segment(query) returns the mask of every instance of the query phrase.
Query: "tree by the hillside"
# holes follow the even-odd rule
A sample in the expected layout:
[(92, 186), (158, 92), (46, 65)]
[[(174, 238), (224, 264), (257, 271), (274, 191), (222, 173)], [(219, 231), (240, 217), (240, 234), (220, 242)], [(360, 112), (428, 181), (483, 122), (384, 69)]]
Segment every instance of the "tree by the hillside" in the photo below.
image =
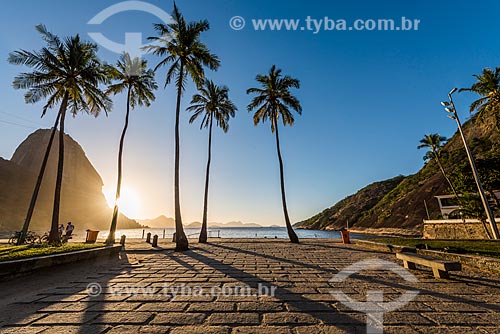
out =
[[(97, 45), (86, 41), (82, 41), (78, 35), (62, 39), (48, 31), (45, 26), (39, 24), (36, 28), (47, 45), (38, 51), (31, 51), (21, 50), (13, 52), (9, 55), (9, 62), (16, 65), (24, 65), (34, 70), (32, 72), (22, 73), (15, 77), (13, 84), (14, 89), (26, 89), (25, 98), (26, 103), (35, 103), (43, 99), (48, 99), (42, 110), (43, 117), (47, 110), (60, 103), (60, 107), (57, 117), (59, 125), (59, 141), (58, 164), (51, 226), (48, 243), (59, 243), (59, 216), (63, 176), (64, 160), (65, 119), (68, 108), (73, 116), (80, 112), (85, 112), (98, 117), (101, 110), (108, 111), (111, 107), (111, 102), (99, 86), (109, 81), (107, 71), (97, 56)], [(46, 162), (44, 158), (39, 176), (40, 182), (42, 177)], [(50, 143), (47, 148), (46, 157), (50, 148)], [(37, 192), (38, 187), (34, 187)]]
[(425, 161), (431, 160), (435, 160), (441, 172), (448, 184), (454, 195), (458, 200), (458, 195), (456, 190), (453, 184), (447, 174), (445, 170), (441, 161), (442, 144), (446, 142), (447, 138), (436, 133), (432, 134), (424, 135), (424, 138), (420, 140), (421, 144), (417, 146), (418, 149), (425, 148), (429, 148), (424, 157)]
[(476, 112), (478, 120), (485, 120), (490, 115), (494, 115), (498, 129), (500, 125), (500, 67), (493, 69), (487, 68), (483, 69), (481, 74), (473, 74), (477, 81), (470, 87), (460, 89), (460, 91), (469, 91), (477, 94), (481, 96), (480, 98), (472, 103), (470, 107), (470, 112), (472, 113)]

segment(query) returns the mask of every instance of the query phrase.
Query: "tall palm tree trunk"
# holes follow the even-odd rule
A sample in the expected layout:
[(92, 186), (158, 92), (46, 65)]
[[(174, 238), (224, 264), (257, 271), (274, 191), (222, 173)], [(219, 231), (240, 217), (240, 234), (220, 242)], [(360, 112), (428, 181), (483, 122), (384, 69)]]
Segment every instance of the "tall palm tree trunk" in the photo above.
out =
[(115, 241), (115, 234), (119, 212), (119, 205), (118, 203), (121, 196), (122, 169), (122, 162), (124, 141), (129, 122), (130, 106), (131, 89), (129, 85), (127, 95), (127, 107), (124, 127), (122, 132), (119, 145), (118, 162), (118, 166), (117, 185), (112, 219), (110, 227), (110, 231), (106, 243), (108, 245), (113, 245)]
[(179, 144), (180, 137), (179, 132), (180, 112), (180, 108), (182, 93), (182, 86), (184, 78), (184, 65), (181, 61), (180, 67), (177, 96), (176, 112), (175, 135), (175, 164), (174, 187), (174, 194), (175, 216), (176, 238), (176, 251), (184, 251), (189, 249), (188, 241), (184, 232), (182, 223), (180, 203), (179, 171), (180, 169), (180, 142)]
[(458, 194), (455, 189), (451, 181), (448, 177), (444, 169), (438, 156), (437, 157), (437, 152), (434, 151), (435, 159), (444, 177), (448, 183), (457, 200), (459, 200)]
[[(65, 108), (61, 108), (61, 117), (59, 127), (59, 147), (58, 168), (55, 188), (54, 203), (53, 208), (51, 228), (48, 241), (50, 243), (55, 243), (60, 241), (59, 233), (58, 229), (59, 225), (59, 217), (61, 196), (62, 184), (63, 177), (64, 155), (64, 131), (66, 111), (66, 106), (63, 107)], [(66, 102), (68, 98), (68, 94), (66, 91), (64, 99)]]
[(282, 195), (282, 199), (283, 209), (287, 230), (289, 238), (292, 243), (299, 243), (299, 240), (296, 234), (291, 225), (289, 217), (287, 208), (285, 191), (284, 176), (283, 164), (280, 149), (278, 129), (278, 122), (276, 119), (275, 124), (275, 128), (276, 144), (279, 163), (280, 171), (281, 191)]
[(20, 245), (24, 243), (25, 237), (28, 231), (29, 227), (35, 207), (40, 188), (43, 180), (43, 178), (50, 154), (53, 142), (54, 137), (58, 127), (62, 108), (64, 103), (62, 103), (54, 124), (52, 128), (51, 132), (45, 153), (40, 169), (35, 187), (33, 191), (30, 203), (24, 223), (20, 236), (16, 245)]
[(208, 150), (208, 155), (206, 171), (205, 191), (204, 194), (204, 202), (203, 217), (201, 230), (199, 240), (200, 243), (207, 243), (207, 222), (208, 202), (209, 180), (210, 171), (211, 155), (212, 130), (213, 119), (211, 116), (210, 121), (209, 131)]

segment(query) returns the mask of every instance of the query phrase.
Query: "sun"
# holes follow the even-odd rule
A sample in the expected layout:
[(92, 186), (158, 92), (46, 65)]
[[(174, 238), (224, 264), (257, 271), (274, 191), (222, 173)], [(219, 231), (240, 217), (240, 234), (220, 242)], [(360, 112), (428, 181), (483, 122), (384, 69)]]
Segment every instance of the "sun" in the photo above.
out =
[[(120, 212), (124, 214), (130, 218), (137, 218), (140, 214), (141, 206), (140, 197), (137, 192), (133, 189), (129, 187), (122, 187), (121, 194), (118, 204)], [(109, 207), (112, 208), (114, 207), (115, 199), (115, 190), (111, 189), (107, 189), (104, 193), (107, 202)]]

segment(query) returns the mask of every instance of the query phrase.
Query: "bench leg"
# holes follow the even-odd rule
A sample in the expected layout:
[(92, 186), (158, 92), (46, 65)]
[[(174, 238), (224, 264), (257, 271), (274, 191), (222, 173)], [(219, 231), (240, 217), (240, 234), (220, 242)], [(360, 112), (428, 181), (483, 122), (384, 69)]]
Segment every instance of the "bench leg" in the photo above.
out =
[(403, 262), (404, 268), (409, 269), (416, 269), (416, 267), (415, 263), (409, 262), (407, 260), (403, 260)]
[(435, 278), (440, 278), (449, 279), (449, 275), (447, 271), (440, 270), (436, 268), (433, 268), (433, 273)]

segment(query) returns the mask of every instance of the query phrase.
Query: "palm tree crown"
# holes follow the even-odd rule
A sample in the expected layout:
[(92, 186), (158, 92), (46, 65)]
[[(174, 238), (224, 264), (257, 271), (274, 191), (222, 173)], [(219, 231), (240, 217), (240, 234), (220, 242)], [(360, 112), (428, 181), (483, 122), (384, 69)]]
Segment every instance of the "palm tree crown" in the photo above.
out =
[(188, 74), (196, 85), (200, 86), (204, 79), (204, 65), (212, 70), (217, 70), (220, 64), (218, 57), (214, 54), (212, 54), (206, 45), (200, 41), (200, 34), (209, 29), (209, 24), (207, 20), (187, 23), (184, 17), (180, 12), (177, 6), (174, 3), (174, 11), (172, 15), (173, 22), (169, 24), (155, 24), (154, 27), (159, 36), (148, 37), (148, 39), (158, 43), (158, 45), (149, 45), (145, 49), (155, 55), (160, 57), (164, 57), (155, 68), (155, 72), (159, 67), (170, 65), (166, 75), (165, 88), (175, 78), (177, 87), (183, 90), (185, 89), (186, 77)]
[(447, 138), (436, 133), (433, 134), (425, 135), (423, 139), (419, 140), (421, 144), (417, 146), (418, 149), (425, 148), (430, 148), (431, 150), (427, 152), (425, 156), (424, 155), (424, 160), (428, 160), (435, 159), (440, 156), (441, 146), (442, 148), (442, 143), (447, 141)]
[(477, 112), (478, 118), (483, 119), (488, 115), (495, 115), (498, 127), (500, 120), (500, 66), (494, 69), (484, 68), (481, 75), (473, 75), (478, 80), (469, 88), (463, 88), (459, 91), (470, 91), (476, 93), (482, 97), (472, 103), (470, 107), (470, 113)]
[(35, 27), (48, 45), (39, 51), (30, 51), (22, 50), (11, 53), (8, 59), (11, 64), (24, 65), (34, 69), (33, 72), (21, 74), (15, 77), (13, 84), (15, 89), (27, 89), (24, 100), (28, 103), (35, 103), (47, 97), (47, 102), (43, 108), (42, 116), (46, 114), (47, 109), (52, 108), (63, 100), (65, 93), (68, 94), (68, 106), (73, 116), (82, 111), (97, 116), (100, 110), (107, 111), (111, 109), (111, 101), (98, 86), (109, 81), (106, 69), (102, 65), (96, 54), (98, 45), (81, 40), (79, 35), (67, 38), (63, 40), (48, 31), (45, 26), (39, 25)]
[(302, 110), (299, 100), (290, 93), (290, 88), (300, 88), (300, 81), (289, 76), (282, 76), (280, 68), (278, 70), (274, 64), (270, 70), (268, 75), (257, 75), (256, 80), (261, 84), (262, 88), (251, 88), (247, 90), (247, 94), (253, 93), (257, 94), (248, 106), (248, 112), (257, 109), (253, 118), (255, 125), (270, 119), (272, 132), (274, 131), (280, 116), (284, 125), (294, 125), (294, 115), (290, 112), (290, 108), (294, 110), (300, 115)]
[(187, 108), (188, 111), (194, 112), (189, 121), (192, 124), (197, 118), (202, 117), (202, 120), (200, 124), (200, 129), (209, 127), (212, 120), (215, 120), (217, 126), (221, 128), (225, 132), (227, 132), (229, 128), (229, 119), (235, 116), (237, 108), (229, 98), (229, 89), (225, 86), (220, 87), (213, 83), (213, 81), (206, 79), (203, 85), (199, 89), (200, 93), (193, 96), (190, 107)]
[(460, 199), (456, 190), (453, 184), (449, 178), (447, 174), (441, 161), (441, 153), (442, 143), (447, 141), (447, 138), (436, 133), (432, 134), (424, 135), (424, 138), (420, 140), (421, 144), (417, 146), (418, 149), (425, 148), (431, 148), (424, 156), (424, 160), (429, 160), (434, 159), (436, 162), (443, 176), (447, 182), (455, 197), (459, 202)]
[(109, 86), (106, 93), (115, 95), (129, 89), (131, 90), (130, 99), (130, 106), (133, 110), (137, 106), (145, 106), (149, 107), (151, 103), (155, 100), (154, 90), (158, 89), (154, 76), (154, 71), (147, 68), (147, 60), (142, 60), (138, 57), (131, 59), (130, 54), (124, 53), (117, 62), (116, 67), (109, 67), (109, 73), (111, 80), (117, 80), (118, 82)]

